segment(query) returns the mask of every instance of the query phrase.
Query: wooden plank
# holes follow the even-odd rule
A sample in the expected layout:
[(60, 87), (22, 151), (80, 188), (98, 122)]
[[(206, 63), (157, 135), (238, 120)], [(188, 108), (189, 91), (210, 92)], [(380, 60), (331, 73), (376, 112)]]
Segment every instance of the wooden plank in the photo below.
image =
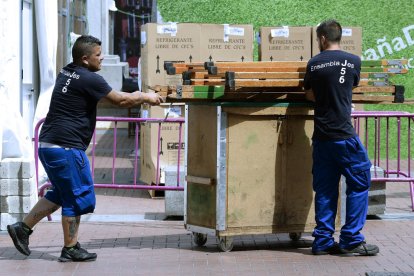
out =
[[(353, 88), (353, 93), (395, 93), (395, 86), (383, 86), (379, 87), (371, 86), (360, 86)], [(175, 85), (169, 86), (165, 86), (158, 85), (154, 86), (149, 87), (154, 91), (161, 92), (175, 92), (177, 87)], [(301, 89), (297, 91), (297, 87), (271, 87), (269, 92), (303, 92)], [(196, 91), (201, 91), (202, 88), (200, 86), (188, 85), (182, 85), (179, 89), (183, 92), (193, 92), (196, 87)], [(241, 92), (246, 91), (257, 92), (253, 90), (251, 90), (255, 87), (250, 88), (248, 87), (236, 87), (231, 91), (237, 92), (237, 91)], [(205, 91), (211, 91), (212, 88), (216, 90), (220, 89), (224, 89), (223, 85), (211, 88), (210, 86), (204, 86)], [(265, 87), (259, 87), (263, 91), (257, 91), (260, 92), (266, 92)], [(277, 90), (281, 88), (283, 90)]]
[(266, 67), (258, 68), (250, 67), (252, 68), (246, 67), (221, 67), (217, 68), (217, 74), (209, 74), (207, 70), (203, 69), (195, 69), (187, 70), (187, 69), (183, 67), (181, 68), (176, 68), (175, 74), (181, 74), (185, 72), (189, 72), (191, 74), (194, 72), (200, 72), (200, 74), (219, 76), (223, 75), (227, 72), (234, 72), (255, 73), (278, 72), (282, 73), (291, 72), (305, 72), (307, 68), (301, 67), (293, 67), (289, 68), (277, 67)]
[(225, 73), (213, 75), (207, 73), (209, 72), (205, 70), (203, 71), (188, 71), (189, 73), (189, 77), (192, 79), (202, 79), (217, 78), (215, 79), (223, 78), (225, 77)]
[(295, 93), (263, 92), (245, 92), (241, 93), (235, 92), (225, 92), (224, 95), (218, 96), (214, 95), (208, 98), (200, 98), (197, 92), (191, 93), (186, 93), (179, 95), (177, 93), (173, 93), (169, 94), (166, 98), (167, 102), (172, 100), (175, 101), (217, 101), (215, 100), (224, 101), (282, 101), (306, 101), (305, 94), (300, 92)]
[[(245, 101), (252, 102), (256, 101), (265, 102), (275, 102), (279, 101), (290, 102), (302, 102), (307, 101), (305, 97), (304, 93), (268, 93), (264, 92), (262, 93), (258, 92), (242, 93), (225, 93), (222, 97), (207, 98), (198, 98), (196, 94), (187, 93), (179, 97), (176, 93), (169, 94), (166, 98), (167, 102), (192, 102), (194, 101), (199, 102), (228, 101)], [(381, 96), (358, 94), (354, 94), (352, 101), (354, 103), (394, 103), (394, 96)]]
[(218, 67), (217, 69), (217, 73), (224, 73), (229, 71), (232, 72), (282, 72), (305, 72), (307, 68), (303, 67), (260, 67), (254, 68), (256, 67)]
[(235, 86), (252, 87), (275, 87), (273, 86), (280, 87), (299, 87), (303, 86), (303, 80), (297, 79), (271, 79), (265, 80), (243, 79), (236, 79), (235, 82)]
[(367, 95), (363, 95), (353, 94), (352, 99), (353, 102), (357, 101), (361, 101), (380, 102), (386, 102), (393, 103), (395, 98), (393, 97), (395, 96), (379, 96)]
[(266, 61), (259, 61), (257, 62), (253, 61), (251, 62), (214, 62), (214, 66), (219, 67), (217, 68), (229, 67), (233, 67), (237, 68), (241, 67), (248, 68), (261, 68), (268, 67), (273, 68), (277, 68), (296, 67), (294, 68), (302, 67), (306, 68), (307, 62), (305, 61), (272, 61), (274, 62)]
[(360, 86), (388, 86), (389, 84), (388, 80), (385, 79), (381, 80), (373, 80), (361, 79), (359, 83)]
[[(296, 79), (294, 78), (302, 79), (304, 78), (305, 72), (235, 72), (235, 79)], [(208, 71), (193, 71), (189, 70), (189, 75), (191, 79), (209, 79), (214, 78), (216, 79), (225, 77), (225, 73), (215, 74), (217, 75), (208, 74)], [(368, 77), (368, 73), (366, 76)]]
[[(256, 72), (247, 71), (241, 72), (234, 72), (235, 78), (244, 79), (255, 79), (253, 78), (262, 79), (284, 79), (288, 78), (291, 79), (295, 78), (299, 78), (303, 79), (305, 75), (305, 71), (284, 72), (277, 69), (269, 71), (265, 71), (266, 69), (261, 71), (256, 69)], [(388, 72), (384, 72), (384, 68), (378, 68), (377, 72), (368, 72), (369, 70), (368, 68), (366, 72), (360, 72), (360, 79), (379, 79), (388, 78), (396, 75), (398, 73)], [(220, 69), (221, 73), (215, 75), (209, 74), (207, 70), (196, 70), (198, 71), (191, 70), (187, 70), (187, 71), (192, 79), (198, 78), (202, 79), (213, 78), (224, 78), (226, 71)], [(405, 70), (398, 70), (403, 74), (409, 71), (404, 69)]]
[[(216, 68), (218, 73), (225, 73), (226, 71), (243, 72), (305, 72), (306, 68), (307, 62), (297, 61), (279, 61), (275, 62), (211, 62), (210, 64)], [(408, 63), (406, 59), (404, 60), (388, 60), (366, 61), (362, 61), (362, 65), (361, 72), (372, 72), (370, 73), (381, 72), (395, 74), (403, 74), (409, 71), (401, 66)], [(175, 67), (176, 74), (181, 74), (185, 71), (190, 70), (194, 72), (206, 70), (204, 63), (170, 63), (171, 66)], [(283, 67), (287, 70), (282, 70)]]
[[(303, 79), (305, 75), (305, 72), (234, 72), (235, 79), (296, 79)], [(208, 74), (208, 71), (204, 70), (205, 71), (193, 71), (189, 70), (188, 72), (191, 79), (216, 79), (225, 77), (225, 73), (222, 73), (214, 75)], [(390, 77), (396, 75), (393, 73), (386, 73), (382, 72), (378, 73), (368, 72), (361, 72), (360, 77), (362, 79), (386, 79)]]
[(353, 89), (353, 93), (361, 93), (365, 92), (370, 93), (395, 93), (395, 86), (385, 86), (381, 87), (369, 86), (359, 86), (354, 88)]
[(186, 181), (192, 183), (196, 184), (211, 185), (215, 185), (216, 182), (215, 179), (203, 177), (200, 177), (187, 175), (186, 177)]
[(201, 85), (212, 86), (225, 85), (225, 79), (191, 79), (191, 85)]
[[(305, 72), (234, 72), (235, 79), (295, 79), (295, 78), (299, 79), (303, 79), (305, 75)], [(216, 78), (216, 79), (225, 77), (225, 73), (214, 75), (208, 74), (208, 71), (193, 71), (189, 70), (189, 76), (193, 79), (207, 79)], [(362, 79), (383, 79), (388, 78), (395, 75), (394, 73), (377, 73), (361, 72), (360, 77)]]
[[(189, 68), (185, 67), (175, 67), (175, 74), (183, 74), (181, 73), (185, 72), (189, 70)], [(194, 72), (206, 72), (206, 70), (202, 67), (198, 68), (195, 68), (191, 69)]]
[(361, 72), (360, 74), (360, 78), (363, 79), (363, 78), (368, 79), (381, 79), (388, 78), (395, 75), (394, 73), (389, 73), (383, 72), (377, 73)]
[[(353, 88), (353, 92), (390, 92), (394, 93), (395, 91), (395, 87), (396, 86), (393, 85), (389, 86), (378, 87), (370, 86), (361, 86), (355, 87)], [(153, 86), (148, 87), (155, 91), (176, 91), (177, 86), (175, 85), (169, 85), (171, 86), (163, 85), (157, 85)], [(197, 87), (197, 89), (202, 89), (198, 86), (188, 85), (179, 85), (180, 89), (184, 92), (186, 91), (190, 92), (194, 91), (194, 88)], [(207, 86), (207, 87), (203, 88), (207, 90), (209, 90), (213, 89)], [(219, 89), (224, 88), (221, 86), (219, 86), (214, 89)], [(281, 92), (279, 91), (273, 90), (276, 92)], [(238, 87), (240, 89), (244, 87)], [(287, 90), (289, 91), (287, 92), (291, 91), (293, 90)]]
[(172, 67), (173, 66), (177, 68), (181, 67), (192, 68), (196, 68), (200, 67), (204, 68), (204, 62), (195, 62), (193, 63), (172, 63)]
[(378, 73), (382, 72), (387, 73), (401, 74), (405, 74), (408, 73), (408, 70), (404, 68), (386, 68), (368, 67), (362, 67), (361, 70), (361, 72)]
[(389, 66), (400, 66), (408, 64), (408, 60), (406, 59), (384, 59), (382, 60), (365, 60), (361, 62), (361, 66), (364, 67), (370, 67)]
[(303, 79), (305, 74), (304, 72), (235, 72), (235, 79)]

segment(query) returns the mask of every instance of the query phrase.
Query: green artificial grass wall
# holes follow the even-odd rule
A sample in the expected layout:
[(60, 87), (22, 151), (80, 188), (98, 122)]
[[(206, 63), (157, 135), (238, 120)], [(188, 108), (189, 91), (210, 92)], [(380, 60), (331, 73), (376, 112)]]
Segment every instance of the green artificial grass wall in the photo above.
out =
[[(406, 104), (376, 105), (366, 105), (366, 110), (399, 110), (414, 113), (414, 4), (414, 0), (341, 0), (337, 1), (317, 0), (258, 0), (254, 1), (242, 0), (157, 0), (158, 6), (162, 17), (165, 22), (192, 22), (226, 24), (252, 24), (257, 32), (261, 26), (314, 26), (324, 20), (333, 18), (337, 20), (344, 26), (359, 26), (363, 28), (363, 59), (391, 59), (406, 58), (410, 61), (408, 74), (392, 78), (394, 83), (405, 86)], [(255, 50), (255, 58), (257, 61), (257, 44)], [(405, 28), (408, 35), (403, 34)], [(409, 104), (411, 100), (413, 104)]]

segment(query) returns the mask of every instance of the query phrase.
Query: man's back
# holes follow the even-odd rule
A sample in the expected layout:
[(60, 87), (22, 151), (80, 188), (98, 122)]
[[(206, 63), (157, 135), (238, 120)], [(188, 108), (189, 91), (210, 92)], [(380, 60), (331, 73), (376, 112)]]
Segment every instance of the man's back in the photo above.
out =
[(339, 50), (326, 50), (311, 59), (308, 64), (305, 80), (305, 89), (312, 89), (315, 96), (315, 129), (313, 138), (320, 140), (331, 140), (346, 139), (355, 135), (350, 119), (352, 99), (352, 87), (358, 85), (360, 72), (361, 62), (358, 56)]
[(56, 144), (65, 147), (76, 148), (85, 150), (89, 143), (95, 126), (96, 118), (96, 106), (99, 100), (110, 92), (112, 88), (107, 83), (101, 76), (90, 71), (86, 68), (71, 63), (63, 68), (58, 75), (53, 93), (49, 110), (40, 135), (40, 141)]

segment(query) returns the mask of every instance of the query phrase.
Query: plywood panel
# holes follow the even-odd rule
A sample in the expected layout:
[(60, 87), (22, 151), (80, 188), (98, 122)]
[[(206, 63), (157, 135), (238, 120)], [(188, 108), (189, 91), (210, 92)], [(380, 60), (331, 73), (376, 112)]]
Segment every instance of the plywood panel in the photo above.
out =
[(283, 179), (283, 173), (284, 167), (282, 149), (283, 151), (284, 120), (276, 118), (278, 116), (253, 116), (229, 114), (228, 119), (228, 214), (227, 220), (228, 228), (239, 227), (245, 227), (270, 226), (274, 224), (279, 224), (283, 222), (283, 199), (281, 198), (284, 194)]
[[(216, 179), (217, 137), (217, 107), (213, 106), (203, 106), (189, 105), (187, 124), (188, 129), (187, 168), (187, 175), (207, 178)], [(206, 185), (188, 182), (187, 185), (187, 223), (193, 225), (201, 226), (215, 229), (216, 225), (216, 185)]]
[(312, 143), (311, 139), (313, 131), (313, 116), (289, 116), (287, 119), (288, 123), (287, 134), (287, 141), (286, 145), (287, 149), (285, 160), (287, 167), (286, 173), (285, 206), (286, 224), (295, 228), (303, 231), (306, 225), (315, 225), (312, 182)]

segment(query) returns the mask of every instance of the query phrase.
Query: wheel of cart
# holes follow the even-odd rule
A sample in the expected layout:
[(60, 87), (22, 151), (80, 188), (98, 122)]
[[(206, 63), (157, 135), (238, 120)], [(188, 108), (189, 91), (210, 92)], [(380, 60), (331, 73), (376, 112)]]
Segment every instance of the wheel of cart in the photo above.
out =
[(219, 240), (218, 246), (220, 250), (224, 252), (228, 252), (232, 250), (233, 248), (233, 238), (228, 236), (223, 236), (225, 237), (220, 237), (218, 238)]
[(302, 233), (300, 232), (292, 232), (290, 233), (289, 234), (289, 238), (293, 241), (297, 241), (301, 239), (302, 235)]
[(200, 247), (205, 245), (207, 241), (207, 234), (200, 233), (194, 232), (192, 232), (193, 238), (194, 243), (198, 246), (200, 246)]

